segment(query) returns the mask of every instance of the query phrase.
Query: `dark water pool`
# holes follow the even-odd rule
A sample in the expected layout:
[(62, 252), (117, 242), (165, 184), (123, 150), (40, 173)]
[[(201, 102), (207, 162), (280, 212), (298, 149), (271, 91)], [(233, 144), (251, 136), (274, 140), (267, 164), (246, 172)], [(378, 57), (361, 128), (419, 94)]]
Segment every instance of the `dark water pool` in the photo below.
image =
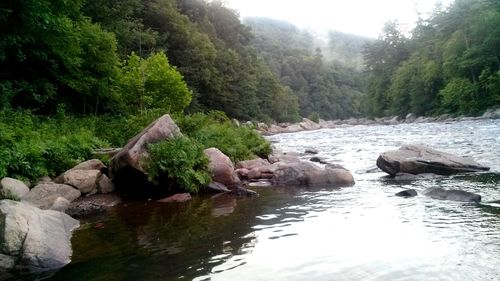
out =
[[(395, 193), (405, 188), (423, 189), (433, 186), (463, 189), (481, 194), (484, 201), (500, 200), (500, 121), (482, 120), (446, 124), (442, 123), (387, 126), (361, 126), (270, 136), (276, 147), (284, 150), (301, 152), (310, 147), (317, 149), (321, 158), (344, 166), (353, 172), (356, 182), (354, 187), (339, 189), (258, 188), (259, 198), (238, 198), (225, 195), (203, 198), (180, 204), (161, 204), (154, 202), (126, 202), (110, 212), (107, 216), (84, 222), (72, 239), (74, 250), (73, 262), (61, 270), (48, 280), (344, 280), (500, 280), (500, 205), (492, 203), (472, 204), (435, 200), (420, 196), (407, 199), (395, 197)], [(382, 172), (366, 173), (372, 168), (379, 153), (407, 143), (419, 143), (464, 156), (472, 156), (479, 162), (492, 168), (491, 173), (399, 182), (386, 179)]]

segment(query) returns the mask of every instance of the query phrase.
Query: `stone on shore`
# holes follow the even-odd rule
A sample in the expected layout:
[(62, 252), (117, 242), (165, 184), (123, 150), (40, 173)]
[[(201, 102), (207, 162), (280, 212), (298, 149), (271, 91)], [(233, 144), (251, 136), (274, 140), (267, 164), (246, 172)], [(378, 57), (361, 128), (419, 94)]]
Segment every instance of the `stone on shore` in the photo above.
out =
[(101, 170), (107, 167), (99, 160), (97, 159), (92, 159), (80, 163), (71, 169), (72, 170)]
[(0, 203), (0, 220), (2, 223), (0, 226), (0, 241), (2, 241), (0, 249), (0, 269), (5, 270), (15, 269), (20, 270), (26, 270), (29, 272), (41, 272), (60, 268), (69, 263), (72, 254), (71, 241), (71, 232), (79, 226), (79, 222), (65, 214), (57, 211), (49, 210), (41, 210), (35, 207), (25, 203), (8, 200), (2, 200)]
[(27, 185), (23, 182), (12, 178), (6, 177), (0, 180), (0, 194), (2, 198), (8, 198), (12, 196), (18, 199), (20, 199), (24, 196), (29, 192), (29, 189)]
[(148, 145), (182, 135), (178, 127), (167, 113), (153, 122), (141, 132), (128, 141), (128, 143), (111, 159), (109, 168), (111, 179), (119, 175), (123, 170), (125, 175), (131, 170), (137, 171), (145, 175), (145, 172), (142, 160), (150, 156), (147, 151)]
[(64, 184), (72, 186), (76, 188), (83, 194), (91, 193), (92, 194), (97, 192), (97, 184), (98, 180), (102, 175), (101, 171), (97, 170), (86, 170), (72, 169), (67, 171), (55, 179), (56, 183)]
[(218, 149), (216, 148), (208, 148), (203, 151), (209, 160), (209, 168), (212, 177), (212, 181), (220, 183), (230, 188), (234, 187), (240, 184), (240, 180), (238, 176), (235, 171), (234, 165), (228, 156), (227, 156)]
[(459, 157), (445, 152), (438, 151), (422, 145), (406, 145), (396, 150), (388, 151), (381, 154), (377, 160), (377, 166), (382, 170), (392, 176), (394, 176), (399, 173), (408, 173), (413, 174), (430, 173), (442, 175), (447, 175), (465, 172), (471, 172), (486, 171), (490, 168), (481, 165), (470, 158)]
[(49, 183), (43, 183), (39, 184), (30, 190), (22, 199), (23, 202), (31, 204), (41, 209), (50, 209), (54, 204), (59, 197), (62, 197), (71, 202), (75, 200), (81, 196), (81, 192), (71, 186), (63, 184)]

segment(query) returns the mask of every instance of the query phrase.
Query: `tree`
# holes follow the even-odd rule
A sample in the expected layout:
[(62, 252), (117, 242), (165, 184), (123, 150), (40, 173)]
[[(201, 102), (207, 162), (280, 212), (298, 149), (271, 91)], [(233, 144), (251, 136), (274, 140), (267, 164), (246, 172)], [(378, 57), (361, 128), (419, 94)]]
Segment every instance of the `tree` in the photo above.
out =
[(148, 109), (160, 109), (166, 112), (173, 113), (178, 113), (183, 111), (191, 102), (192, 94), (185, 83), (181, 74), (173, 67), (171, 67), (165, 54), (161, 52), (150, 55), (147, 59), (142, 59), (133, 52), (124, 63), (123, 72), (121, 79), (122, 90), (124, 94), (125, 101), (129, 106), (129, 111), (142, 112)]

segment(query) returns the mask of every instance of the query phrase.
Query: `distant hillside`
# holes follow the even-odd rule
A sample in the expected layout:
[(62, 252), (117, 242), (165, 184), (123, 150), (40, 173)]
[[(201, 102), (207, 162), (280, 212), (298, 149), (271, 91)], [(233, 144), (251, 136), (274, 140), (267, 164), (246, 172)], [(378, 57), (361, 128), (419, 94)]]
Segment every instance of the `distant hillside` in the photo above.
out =
[[(300, 29), (288, 22), (265, 18), (245, 18), (243, 23), (249, 27), (254, 36), (250, 43), (270, 69), (278, 76), (282, 84), (289, 87), (298, 99), (299, 105), (299, 113), (303, 116), (319, 115), (323, 119), (345, 118), (360, 115), (359, 103), (363, 96), (364, 81), (360, 71), (362, 65), (360, 44), (364, 41), (359, 37), (353, 35), (337, 36), (339, 41), (332, 43), (323, 36)], [(353, 42), (349, 42), (349, 38), (353, 38)]]

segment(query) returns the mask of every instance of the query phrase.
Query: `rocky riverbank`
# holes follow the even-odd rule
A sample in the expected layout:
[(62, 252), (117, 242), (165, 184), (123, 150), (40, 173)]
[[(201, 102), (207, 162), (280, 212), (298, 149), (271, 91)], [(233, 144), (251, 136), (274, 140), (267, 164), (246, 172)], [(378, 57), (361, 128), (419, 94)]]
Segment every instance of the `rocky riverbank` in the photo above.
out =
[(274, 124), (256, 123), (256, 129), (265, 135), (279, 134), (322, 129), (332, 129), (340, 127), (363, 125), (392, 125), (418, 123), (443, 122), (455, 122), (471, 120), (494, 119), (500, 119), (500, 109), (490, 109), (480, 116), (476, 117), (454, 117), (450, 114), (446, 114), (435, 117), (425, 116), (417, 116), (410, 113), (404, 118), (397, 116), (391, 116), (380, 118), (371, 119), (365, 118), (353, 118), (341, 120), (332, 120), (328, 121), (320, 119), (318, 123), (306, 118), (303, 118), (301, 122), (295, 123), (282, 123)]
[[(147, 169), (143, 166), (148, 155), (147, 146), (182, 134), (177, 126), (167, 114), (154, 122), (131, 140), (117, 154), (115, 150), (109, 166), (96, 159), (83, 162), (53, 179), (43, 178), (31, 187), (16, 179), (5, 178), (0, 181), (0, 191), (4, 199), (0, 201), (0, 220), (4, 222), (0, 229), (2, 245), (0, 255), (0, 269), (7, 271), (12, 269), (33, 272), (54, 270), (68, 263), (71, 257), (71, 233), (79, 224), (78, 219), (96, 214), (100, 214), (120, 203), (121, 197), (131, 191), (125, 187), (136, 189), (136, 194), (142, 194), (144, 199), (153, 199), (160, 203), (181, 202), (191, 200), (191, 195), (186, 192), (170, 193), (158, 198), (149, 193), (147, 187), (131, 183), (147, 180)], [(228, 193), (237, 196), (254, 196), (259, 194), (249, 189), (253, 187), (276, 186), (321, 187), (333, 188), (353, 186), (355, 182), (352, 173), (341, 166), (319, 160), (320, 164), (315, 163), (317, 159), (304, 160), (297, 154), (276, 151), (264, 158), (255, 158), (234, 163), (215, 146), (203, 151), (209, 161), (208, 167), (211, 175), (211, 182), (202, 192)], [(407, 179), (421, 173), (448, 174), (488, 170), (489, 169), (467, 158), (462, 158), (421, 146), (411, 145), (381, 154), (377, 163), (378, 167), (396, 179), (401, 178)], [(448, 190), (434, 187), (421, 193), (432, 198), (457, 201), (478, 202), (482, 199), (480, 195), (458, 190)], [(320, 129), (322, 126), (305, 118), (299, 125), (293, 125), (295, 129), (301, 128), (309, 130)], [(406, 190), (396, 195), (408, 197), (419, 195), (415, 190)], [(318, 151), (308, 150), (307, 154), (314, 154)]]

